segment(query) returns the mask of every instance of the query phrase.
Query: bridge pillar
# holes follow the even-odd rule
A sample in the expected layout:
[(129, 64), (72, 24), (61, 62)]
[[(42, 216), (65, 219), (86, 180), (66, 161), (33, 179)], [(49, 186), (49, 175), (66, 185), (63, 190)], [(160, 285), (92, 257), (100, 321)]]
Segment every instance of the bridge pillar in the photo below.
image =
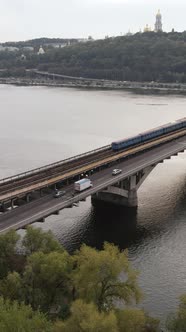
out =
[(45, 222), (45, 218), (44, 217), (38, 220), (37, 221), (37, 222), (44, 223)]
[(15, 199), (12, 199), (11, 202), (11, 209), (15, 208), (14, 207)]
[(59, 215), (60, 213), (60, 211), (58, 210), (52, 213), (55, 215)]
[(28, 203), (30, 202), (30, 193), (28, 193), (25, 198), (27, 204)]
[(133, 175), (128, 178), (119, 181), (103, 190), (103, 191), (98, 192), (91, 197), (92, 201), (92, 204), (95, 205), (97, 201), (102, 201), (110, 203), (117, 205), (131, 207), (136, 207), (138, 206), (138, 202), (137, 191), (146, 178), (154, 168), (155, 166), (156, 165), (152, 165)]

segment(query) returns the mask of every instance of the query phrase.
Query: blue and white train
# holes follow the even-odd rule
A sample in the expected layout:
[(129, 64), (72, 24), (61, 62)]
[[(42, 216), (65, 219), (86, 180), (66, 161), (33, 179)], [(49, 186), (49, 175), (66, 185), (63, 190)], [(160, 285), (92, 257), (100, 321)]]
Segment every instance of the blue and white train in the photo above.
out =
[(144, 143), (153, 139), (156, 138), (160, 137), (168, 133), (169, 133), (186, 128), (186, 117), (181, 119), (180, 119), (172, 123), (167, 124), (153, 129), (142, 133), (135, 136), (120, 140), (112, 142), (111, 145), (113, 151), (117, 151), (123, 149), (131, 147), (138, 144)]

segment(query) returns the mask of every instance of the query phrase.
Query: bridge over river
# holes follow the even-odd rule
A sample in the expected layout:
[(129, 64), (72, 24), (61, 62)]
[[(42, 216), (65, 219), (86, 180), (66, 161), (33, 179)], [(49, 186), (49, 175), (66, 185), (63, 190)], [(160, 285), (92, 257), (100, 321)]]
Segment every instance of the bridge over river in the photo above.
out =
[[(106, 201), (118, 205), (124, 205), (135, 208), (138, 204), (137, 191), (146, 178), (158, 163), (162, 163), (165, 159), (169, 159), (186, 149), (186, 128), (181, 130), (172, 132), (168, 134), (135, 146), (123, 150), (113, 151), (110, 145), (64, 160), (23, 173), (7, 178), (0, 180), (0, 233), (6, 232), (10, 229), (18, 229), (37, 221), (43, 221), (48, 216), (52, 214), (58, 214), (61, 209), (76, 206), (87, 197), (91, 196), (93, 205), (98, 201)], [(81, 192), (74, 192), (74, 182), (80, 179), (83, 176), (88, 176), (92, 181), (93, 187)], [(55, 189), (61, 189), (65, 190), (65, 195), (57, 199), (54, 196)], [(123, 171), (118, 175), (112, 177), (112, 172), (113, 168), (119, 168)]]

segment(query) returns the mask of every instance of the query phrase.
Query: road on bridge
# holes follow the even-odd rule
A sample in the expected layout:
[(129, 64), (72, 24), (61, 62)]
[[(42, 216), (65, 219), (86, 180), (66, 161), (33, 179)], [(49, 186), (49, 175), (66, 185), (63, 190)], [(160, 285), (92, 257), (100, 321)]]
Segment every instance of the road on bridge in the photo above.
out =
[[(74, 197), (71, 196), (74, 192), (74, 187), (72, 184), (64, 188), (66, 194), (58, 199), (54, 198), (52, 194), (43, 197), (36, 201), (31, 202), (0, 215), (0, 234), (11, 229), (19, 229), (29, 224), (43, 219), (52, 214), (53, 214), (66, 207), (73, 206), (73, 204), (107, 187), (132, 175), (146, 167), (157, 164), (168, 157), (177, 153), (182, 150), (186, 149), (186, 138), (185, 136), (178, 139), (144, 152), (138, 155), (134, 156), (119, 163), (115, 166), (109, 167), (89, 177), (93, 183), (93, 187), (81, 193), (76, 193)], [(122, 169), (122, 173), (116, 176), (112, 176), (112, 170), (117, 167)]]

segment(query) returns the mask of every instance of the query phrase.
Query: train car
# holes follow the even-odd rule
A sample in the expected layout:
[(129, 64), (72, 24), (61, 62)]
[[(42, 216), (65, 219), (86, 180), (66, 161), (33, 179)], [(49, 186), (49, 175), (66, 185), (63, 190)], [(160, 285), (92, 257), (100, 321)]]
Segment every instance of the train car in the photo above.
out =
[(112, 149), (113, 150), (118, 150), (130, 147), (130, 146), (138, 144), (141, 142), (141, 138), (140, 135), (135, 136), (131, 137), (124, 139), (126, 140), (122, 140), (116, 141), (111, 143)]
[(134, 146), (139, 144), (144, 143), (156, 138), (160, 137), (164, 135), (181, 129), (186, 128), (186, 117), (167, 124), (166, 125), (160, 126), (151, 130), (141, 133), (135, 136), (131, 137), (121, 140), (112, 142), (111, 145), (113, 151), (116, 151)]

